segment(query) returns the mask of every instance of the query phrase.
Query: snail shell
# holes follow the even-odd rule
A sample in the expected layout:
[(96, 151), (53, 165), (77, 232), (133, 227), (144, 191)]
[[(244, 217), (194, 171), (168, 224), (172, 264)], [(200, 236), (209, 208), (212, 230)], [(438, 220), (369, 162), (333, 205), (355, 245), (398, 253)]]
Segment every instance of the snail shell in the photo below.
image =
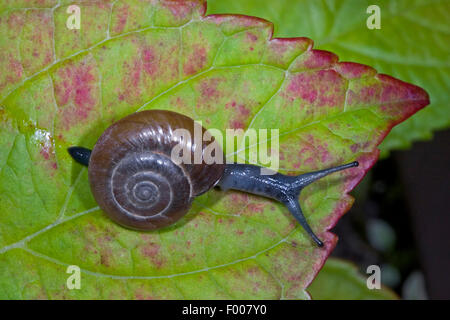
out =
[[(194, 125), (201, 126), (188, 117), (174, 112), (161, 110), (149, 110), (132, 114), (118, 121), (105, 130), (94, 147), (89, 162), (88, 172), (91, 189), (94, 197), (102, 210), (113, 220), (122, 225), (133, 229), (144, 230), (153, 230), (173, 224), (188, 212), (193, 199), (213, 187), (220, 179), (224, 171), (224, 160), (220, 163), (207, 164), (203, 161), (198, 164), (177, 164), (171, 160), (171, 154), (173, 147), (181, 143), (185, 150), (190, 150), (194, 160), (194, 153), (201, 151), (202, 156), (207, 144), (203, 140), (201, 145), (195, 143), (194, 134)], [(172, 133), (177, 129), (187, 129), (193, 139), (181, 139)], [(201, 127), (202, 136), (206, 132), (206, 128)], [(222, 158), (224, 153), (220, 150)]]

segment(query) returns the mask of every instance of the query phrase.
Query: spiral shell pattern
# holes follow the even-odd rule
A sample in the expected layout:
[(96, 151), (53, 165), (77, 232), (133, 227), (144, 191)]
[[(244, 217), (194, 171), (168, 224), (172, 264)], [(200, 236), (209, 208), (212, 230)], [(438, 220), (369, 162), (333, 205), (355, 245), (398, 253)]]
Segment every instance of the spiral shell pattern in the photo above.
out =
[[(171, 156), (172, 147), (181, 142), (172, 135), (174, 130), (180, 128), (190, 130), (193, 135), (194, 121), (190, 118), (174, 112), (158, 110), (150, 110), (132, 114), (111, 125), (101, 136), (92, 151), (88, 170), (91, 189), (96, 200), (102, 210), (112, 219), (123, 226), (140, 230), (152, 230), (173, 224), (188, 212), (194, 197), (210, 189), (222, 176), (224, 169), (224, 164), (217, 163), (211, 164), (177, 164), (172, 161)], [(195, 152), (199, 148), (204, 149), (206, 144), (199, 145), (191, 141), (184, 141), (191, 152)], [(207, 131), (202, 127), (203, 132)]]

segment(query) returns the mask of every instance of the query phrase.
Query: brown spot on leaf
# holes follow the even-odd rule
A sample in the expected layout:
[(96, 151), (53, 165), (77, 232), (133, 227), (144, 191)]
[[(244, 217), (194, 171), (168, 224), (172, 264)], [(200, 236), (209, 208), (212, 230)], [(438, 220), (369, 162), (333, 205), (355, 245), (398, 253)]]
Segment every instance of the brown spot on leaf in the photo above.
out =
[(60, 110), (63, 124), (66, 130), (70, 129), (71, 126), (87, 119), (90, 113), (96, 105), (96, 100), (94, 92), (97, 88), (98, 80), (92, 65), (89, 65), (84, 61), (78, 64), (69, 64), (65, 67), (61, 68), (57, 72), (58, 79), (54, 81), (55, 89), (55, 95), (57, 103), (61, 108)]
[(174, 17), (180, 20), (187, 18), (191, 13), (193, 9), (197, 4), (195, 2), (180, 0), (172, 0), (170, 1), (164, 1), (163, 0), (162, 5), (168, 9)]
[(250, 32), (247, 32), (246, 35), (247, 40), (251, 42), (256, 42), (258, 40), (258, 36)]
[(142, 255), (148, 259), (152, 265), (159, 269), (163, 267), (165, 265), (166, 259), (161, 255), (160, 250), (161, 249), (160, 245), (152, 242), (151, 242), (143, 244), (140, 250)]
[(333, 70), (320, 70), (316, 72), (306, 72), (295, 74), (291, 80), (287, 88), (288, 90), (288, 94), (287, 98), (292, 101), (299, 98), (310, 104), (320, 107), (323, 106), (344, 106), (345, 93), (346, 89), (345, 81), (338, 73)]
[(184, 71), (186, 75), (192, 75), (196, 73), (200, 70), (206, 65), (207, 59), (207, 51), (205, 47), (196, 44), (194, 45), (193, 46), (193, 52), (187, 57), (186, 62), (184, 65)]
[(129, 12), (128, 14), (129, 9), (129, 5), (122, 3), (122, 6), (117, 9), (117, 18), (118, 20), (114, 30), (115, 33), (120, 34), (124, 29), (126, 25), (128, 18)]

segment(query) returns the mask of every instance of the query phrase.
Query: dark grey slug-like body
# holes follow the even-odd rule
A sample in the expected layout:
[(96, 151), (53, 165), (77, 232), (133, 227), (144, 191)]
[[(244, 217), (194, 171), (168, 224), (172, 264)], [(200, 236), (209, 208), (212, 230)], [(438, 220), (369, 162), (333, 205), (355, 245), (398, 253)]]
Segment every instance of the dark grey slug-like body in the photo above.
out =
[[(167, 153), (177, 141), (170, 135), (176, 127), (192, 129), (194, 120), (174, 112), (158, 110), (151, 110), (133, 114), (112, 125), (98, 141), (93, 151), (82, 147), (72, 147), (68, 150), (73, 159), (89, 168), (89, 179), (94, 196), (102, 209), (115, 221), (130, 228), (142, 230), (150, 230), (160, 228), (174, 223), (189, 210), (193, 198), (205, 192), (214, 186), (218, 186), (224, 191), (231, 189), (247, 192), (276, 200), (284, 204), (318, 246), (323, 246), (323, 242), (314, 234), (304, 216), (298, 201), (301, 190), (311, 183), (331, 173), (358, 166), (356, 161), (344, 165), (296, 176), (289, 176), (278, 173), (268, 174), (268, 170), (254, 165), (234, 163), (230, 164), (208, 164), (186, 165), (173, 163)], [(193, 143), (183, 141), (191, 148), (200, 148)], [(140, 146), (129, 142), (135, 140), (144, 145)], [(148, 159), (158, 157), (154, 165)], [(120, 148), (120, 153), (116, 152), (113, 148)], [(170, 197), (164, 197), (169, 191)], [(122, 139), (124, 143), (116, 143)], [(190, 191), (187, 183), (191, 183)], [(128, 179), (127, 172), (132, 176)], [(131, 148), (128, 153), (125, 148)], [(160, 198), (164, 203), (158, 203)], [(132, 132), (136, 128), (137, 132)]]
[(284, 204), (302, 226), (319, 246), (323, 246), (322, 242), (314, 233), (309, 226), (304, 216), (298, 201), (299, 196), (302, 189), (311, 183), (331, 173), (348, 168), (357, 166), (359, 162), (353, 162), (348, 164), (332, 168), (304, 174), (297, 176), (289, 176), (278, 173), (271, 175), (261, 175), (261, 167), (247, 164), (227, 164), (223, 175), (217, 184), (223, 190), (234, 189), (274, 199)]

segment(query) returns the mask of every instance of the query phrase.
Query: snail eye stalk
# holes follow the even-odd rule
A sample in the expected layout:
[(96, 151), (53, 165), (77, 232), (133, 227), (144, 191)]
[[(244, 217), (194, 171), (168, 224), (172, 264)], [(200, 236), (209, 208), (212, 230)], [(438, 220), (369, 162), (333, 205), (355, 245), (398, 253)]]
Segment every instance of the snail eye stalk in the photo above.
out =
[(302, 189), (313, 182), (332, 173), (346, 169), (358, 166), (360, 164), (356, 161), (350, 163), (326, 169), (300, 175), (295, 177), (295, 181), (292, 185), (292, 193), (280, 202), (284, 203), (291, 213), (310, 236), (319, 247), (323, 247), (323, 243), (314, 233), (307, 222), (304, 216), (300, 205), (298, 201), (298, 198)]
[(358, 162), (355, 161), (350, 163), (326, 169), (295, 176), (289, 176), (278, 173), (274, 175), (261, 175), (261, 167), (253, 165), (236, 163), (237, 164), (227, 164), (223, 176), (217, 185), (224, 190), (233, 189), (255, 194), (274, 199), (284, 204), (299, 223), (319, 247), (323, 247), (323, 242), (315, 235), (305, 218), (300, 205), (298, 201), (301, 190), (308, 185), (315, 181), (332, 173), (346, 169), (358, 166)]
[(88, 166), (91, 153), (91, 150), (86, 148), (77, 146), (73, 146), (68, 148), (68, 152), (75, 161), (85, 166)]

